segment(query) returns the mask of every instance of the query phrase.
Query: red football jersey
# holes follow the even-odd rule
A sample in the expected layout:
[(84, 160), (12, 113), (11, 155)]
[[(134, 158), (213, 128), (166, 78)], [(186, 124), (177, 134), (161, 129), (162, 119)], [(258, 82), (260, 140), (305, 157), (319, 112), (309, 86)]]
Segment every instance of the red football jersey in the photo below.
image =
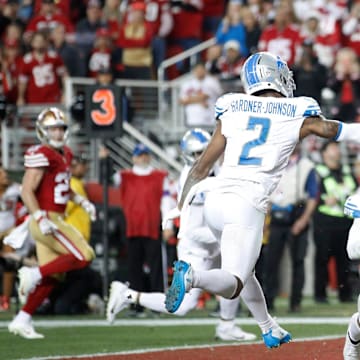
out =
[(48, 51), (41, 62), (34, 57), (32, 53), (29, 53), (24, 56), (20, 65), (19, 74), (19, 82), (27, 82), (27, 87), (25, 95), (25, 99), (27, 103), (56, 103), (60, 102), (61, 96), (61, 86), (59, 77), (65, 73), (65, 67), (61, 58), (53, 51)]
[(31, 147), (26, 151), (24, 159), (24, 164), (26, 168), (45, 168), (46, 170), (42, 179), (36, 191), (36, 197), (42, 210), (64, 213), (68, 201), (70, 196), (70, 180), (71, 174), (70, 169), (70, 165), (73, 154), (70, 148), (65, 146), (62, 153), (46, 145), (36, 145)]
[[(163, 21), (168, 22), (169, 20), (166, 15), (172, 17), (169, 0), (145, 0), (145, 18), (146, 22), (150, 24), (154, 36), (160, 35), (164, 36), (166, 34), (159, 34), (160, 26), (161, 28)], [(169, 33), (173, 24), (167, 24), (164, 26), (168, 27), (168, 31)], [(127, 12), (125, 15), (125, 22), (128, 22), (129, 13)], [(132, 0), (129, 5), (129, 9), (131, 5), (139, 0)]]
[(32, 33), (36, 31), (45, 31), (43, 30), (49, 31), (55, 28), (57, 25), (62, 24), (65, 28), (65, 33), (74, 33), (75, 31), (74, 27), (67, 17), (62, 14), (54, 14), (50, 16), (48, 15), (39, 15), (32, 17), (26, 28), (26, 33)]
[(281, 57), (285, 61), (287, 62), (289, 66), (293, 65), (298, 47), (301, 41), (299, 32), (297, 28), (291, 25), (287, 26), (283, 31), (279, 31), (275, 25), (270, 25), (264, 29), (262, 33), (260, 38), (258, 47), (259, 51), (268, 51)]

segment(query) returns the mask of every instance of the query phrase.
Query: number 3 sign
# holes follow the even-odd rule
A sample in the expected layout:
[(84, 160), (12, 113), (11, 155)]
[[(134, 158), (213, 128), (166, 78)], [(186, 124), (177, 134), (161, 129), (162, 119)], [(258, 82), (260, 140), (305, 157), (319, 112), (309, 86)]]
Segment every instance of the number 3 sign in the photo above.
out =
[(105, 86), (88, 86), (85, 93), (86, 97), (85, 103), (86, 107), (86, 133), (91, 138), (112, 138), (122, 136), (121, 99), (121, 93), (120, 88), (112, 85), (104, 87)]

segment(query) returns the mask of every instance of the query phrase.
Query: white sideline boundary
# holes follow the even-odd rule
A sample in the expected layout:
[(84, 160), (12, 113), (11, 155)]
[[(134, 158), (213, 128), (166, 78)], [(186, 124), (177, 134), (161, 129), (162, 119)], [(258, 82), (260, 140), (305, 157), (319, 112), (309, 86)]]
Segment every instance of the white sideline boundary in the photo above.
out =
[[(114, 324), (110, 325), (106, 320), (91, 320), (87, 319), (85, 320), (81, 319), (75, 320), (34, 320), (34, 325), (38, 327), (47, 328), (72, 327), (84, 327), (93, 326), (98, 327), (129, 326), (146, 326), (150, 327), (157, 326), (192, 326), (215, 325), (218, 323), (218, 319), (200, 318), (180, 318), (176, 319), (121, 319), (115, 320)], [(348, 324), (350, 317), (306, 317), (302, 318), (296, 317), (286, 317), (282, 318), (276, 318), (277, 321), (283, 325), (290, 324), (322, 324), (343, 325)], [(250, 318), (248, 319), (240, 318), (235, 320), (238, 325), (256, 325), (255, 319)], [(0, 321), (0, 328), (6, 328), (10, 321)]]

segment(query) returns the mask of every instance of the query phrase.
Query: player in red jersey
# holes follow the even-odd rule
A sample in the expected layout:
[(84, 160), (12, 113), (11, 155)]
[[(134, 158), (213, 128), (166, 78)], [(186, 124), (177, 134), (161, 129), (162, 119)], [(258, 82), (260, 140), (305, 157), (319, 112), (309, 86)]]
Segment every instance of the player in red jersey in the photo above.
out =
[(17, 105), (23, 105), (26, 103), (60, 103), (62, 96), (62, 84), (67, 76), (67, 72), (62, 60), (56, 52), (48, 50), (48, 42), (46, 36), (40, 32), (34, 34), (31, 43), (32, 51), (24, 55), (20, 64), (18, 81), (19, 83)]
[(25, 172), (22, 183), (22, 199), (32, 217), (29, 225), (31, 234), (35, 240), (39, 267), (23, 267), (18, 271), (19, 281), (18, 293), (21, 300), (27, 299), (25, 304), (8, 327), (10, 332), (28, 339), (39, 339), (45, 337), (35, 331), (32, 324), (32, 315), (50, 293), (58, 281), (59, 274), (87, 266), (95, 256), (93, 250), (84, 238), (75, 228), (64, 221), (64, 214), (66, 205), (69, 199), (81, 205), (90, 215), (93, 221), (96, 217), (95, 206), (82, 196), (73, 194), (70, 188), (70, 164), (72, 157), (72, 152), (65, 144), (68, 134), (68, 122), (63, 113), (58, 108), (47, 108), (40, 113), (36, 122), (36, 129), (37, 135), (42, 144), (30, 147), (25, 154)]

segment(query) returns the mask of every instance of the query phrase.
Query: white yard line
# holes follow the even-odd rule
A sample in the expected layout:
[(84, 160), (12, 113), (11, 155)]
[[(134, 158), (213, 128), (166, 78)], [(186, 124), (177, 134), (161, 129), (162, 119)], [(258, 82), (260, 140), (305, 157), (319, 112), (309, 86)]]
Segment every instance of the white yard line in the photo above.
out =
[[(81, 327), (96, 326), (100, 327), (113, 326), (147, 326), (151, 327), (156, 326), (190, 326), (215, 325), (218, 323), (218, 319), (201, 318), (177, 318), (173, 319), (119, 319), (115, 321), (113, 325), (111, 325), (105, 320), (90, 320), (88, 319), (84, 320), (80, 319), (76, 320), (35, 320), (34, 323), (37, 327), (49, 328), (66, 327)], [(277, 321), (282, 324), (326, 324), (341, 325), (348, 324), (350, 317), (310, 317), (298, 318), (287, 317), (283, 318), (277, 318)], [(250, 318), (248, 319), (240, 318), (235, 320), (238, 325), (256, 325), (255, 319)], [(0, 321), (0, 329), (6, 327), (10, 321)]]

